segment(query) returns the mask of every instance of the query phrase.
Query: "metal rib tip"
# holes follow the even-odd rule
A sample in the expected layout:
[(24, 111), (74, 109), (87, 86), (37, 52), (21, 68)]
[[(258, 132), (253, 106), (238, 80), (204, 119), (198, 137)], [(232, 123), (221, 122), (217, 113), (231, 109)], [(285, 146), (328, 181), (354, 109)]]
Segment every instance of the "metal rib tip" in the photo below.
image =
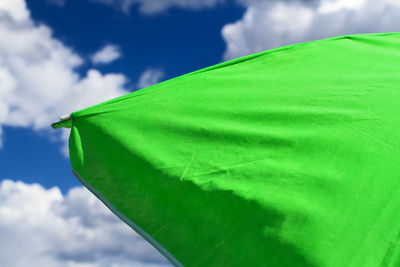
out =
[(63, 115), (60, 117), (60, 121), (66, 121), (71, 119), (71, 114), (65, 114), (67, 115)]
[(52, 128), (56, 129), (61, 128), (71, 128), (72, 124), (71, 126), (72, 117), (71, 114), (67, 114), (60, 117), (59, 121), (52, 124)]

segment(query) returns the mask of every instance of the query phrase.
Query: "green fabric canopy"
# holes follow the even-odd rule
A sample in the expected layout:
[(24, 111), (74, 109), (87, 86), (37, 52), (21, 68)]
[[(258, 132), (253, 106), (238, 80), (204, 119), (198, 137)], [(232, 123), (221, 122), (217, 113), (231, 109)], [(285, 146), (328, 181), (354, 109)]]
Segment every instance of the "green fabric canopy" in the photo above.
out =
[(345, 36), (278, 48), (226, 62), (175, 78), (83, 110), (72, 113), (72, 119), (53, 125), (71, 127), (70, 156), (72, 167), (79, 180), (123, 220), (151, 243), (175, 265), (196, 266), (400, 266), (400, 33)]

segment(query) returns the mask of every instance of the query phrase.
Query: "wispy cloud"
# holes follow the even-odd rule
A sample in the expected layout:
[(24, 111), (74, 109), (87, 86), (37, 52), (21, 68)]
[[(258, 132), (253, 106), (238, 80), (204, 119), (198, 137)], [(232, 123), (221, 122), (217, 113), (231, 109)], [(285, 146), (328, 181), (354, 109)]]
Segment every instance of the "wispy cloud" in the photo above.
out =
[(55, 5), (61, 7), (65, 6), (66, 2), (65, 1), (67, 0), (46, 0), (46, 3), (50, 5)]
[(165, 74), (164, 72), (158, 69), (150, 68), (146, 70), (141, 74), (141, 75), (138, 82), (138, 88), (144, 88), (152, 85), (157, 83), (161, 81)]
[(138, 5), (140, 12), (144, 14), (152, 14), (161, 13), (173, 7), (194, 10), (213, 7), (219, 3), (225, 2), (225, 0), (150, 0), (152, 1), (146, 0), (92, 0), (92, 2), (96, 2), (110, 5), (119, 8), (125, 12), (129, 12), (130, 8), (135, 5)]
[(116, 60), (122, 56), (119, 47), (115, 45), (106, 45), (94, 54), (91, 58), (93, 64), (107, 64), (112, 62)]
[(137, 234), (114, 215), (86, 189), (82, 187), (72, 188), (64, 197), (58, 188), (46, 189), (37, 184), (26, 184), (22, 182), (14, 182), (10, 180), (3, 180), (0, 184), (0, 250), (0, 266), (7, 266), (99, 266), (134, 266), (159, 267), (169, 265), (166, 259)]

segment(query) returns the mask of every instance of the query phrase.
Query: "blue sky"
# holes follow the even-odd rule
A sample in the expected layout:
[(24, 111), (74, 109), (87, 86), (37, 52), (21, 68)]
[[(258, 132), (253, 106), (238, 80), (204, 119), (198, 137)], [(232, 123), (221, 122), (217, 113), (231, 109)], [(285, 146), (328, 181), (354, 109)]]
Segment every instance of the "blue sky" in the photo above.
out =
[[(168, 79), (211, 65), (221, 62), (225, 46), (220, 30), (225, 24), (239, 19), (244, 12), (244, 8), (234, 3), (200, 11), (186, 11), (179, 9), (172, 9), (162, 14), (154, 15), (144, 15), (139, 13), (137, 7), (131, 9), (129, 13), (101, 4), (88, 1), (67, 1), (63, 7), (44, 0), (26, 2), (34, 22), (48, 25), (53, 31), (53, 36), (82, 56), (88, 58), (95, 52), (104, 46), (110, 44), (118, 45), (122, 54), (121, 58), (110, 63), (95, 67), (104, 73), (115, 72), (124, 74), (129, 80), (126, 87), (130, 91), (138, 89), (136, 84), (139, 80), (141, 74), (148, 68), (160, 69), (164, 74), (161, 79)], [(37, 182), (48, 188), (58, 185), (65, 194), (70, 187), (80, 185), (71, 172), (68, 158), (64, 157), (59, 151), (62, 145), (59, 140), (47, 138), (45, 131), (51, 129), (49, 124), (40, 132), (18, 127), (3, 127), (4, 145), (0, 152), (0, 178), (7, 178), (15, 180), (20, 180), (30, 183)], [(89, 60), (77, 69), (81, 75), (85, 75), (86, 71), (94, 66)], [(55, 119), (64, 114), (54, 114)]]
[(394, 32), (400, 30), (400, 1), (394, 0), (206, 0), (1, 0), (0, 5), (0, 237), (0, 266), (133, 266), (163, 266), (169, 264), (154, 249), (113, 215), (80, 184), (72, 174), (66, 147), (69, 133), (65, 130), (52, 130), (49, 125), (62, 115), (204, 67), (256, 52), (285, 45), (347, 34), (379, 32)]
[[(55, 5), (47, 5), (48, 1), (38, 1), (27, 2), (34, 20), (51, 26), (57, 39), (61, 40), (81, 55), (88, 56), (105, 45), (110, 43), (122, 46), (123, 58), (109, 65), (102, 66), (100, 70), (104, 72), (123, 72), (133, 83), (137, 80), (144, 69), (150, 67), (165, 69), (165, 79), (172, 78), (194, 70), (218, 63), (223, 59), (223, 53), (225, 49), (225, 44), (221, 34), (221, 29), (225, 24), (239, 20), (245, 11), (244, 7), (232, 2), (228, 2), (223, 5), (217, 5), (213, 8), (208, 8), (200, 10), (184, 10), (177, 8), (171, 8), (159, 14), (144, 15), (139, 12), (137, 5), (132, 7), (129, 12), (123, 12), (117, 7), (113, 8), (109, 6), (89, 1), (67, 1), (64, 7), (59, 7)], [(90, 66), (83, 66), (82, 72)]]

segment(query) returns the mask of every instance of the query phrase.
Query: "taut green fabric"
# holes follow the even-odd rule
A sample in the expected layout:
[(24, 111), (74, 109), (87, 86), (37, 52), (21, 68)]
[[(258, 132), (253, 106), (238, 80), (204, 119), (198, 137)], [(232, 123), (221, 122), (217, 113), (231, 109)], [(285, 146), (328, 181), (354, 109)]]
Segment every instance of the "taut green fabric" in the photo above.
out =
[(72, 113), (70, 152), (72, 166), (80, 180), (124, 220), (151, 242), (176, 265), (195, 266), (400, 266), (400, 33), (347, 36), (284, 47), (233, 60), (179, 77), (77, 112)]

